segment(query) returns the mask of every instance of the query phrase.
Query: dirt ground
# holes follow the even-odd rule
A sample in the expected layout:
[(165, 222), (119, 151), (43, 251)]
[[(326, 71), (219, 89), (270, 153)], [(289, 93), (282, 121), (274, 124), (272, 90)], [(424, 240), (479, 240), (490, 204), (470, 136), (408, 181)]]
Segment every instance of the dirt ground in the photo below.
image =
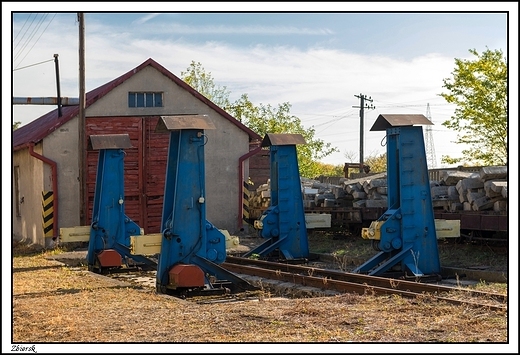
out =
[[(135, 352), (180, 351), (168, 344), (182, 345), (182, 352), (215, 352), (221, 350), (227, 352), (349, 352), (356, 351), (409, 352), (436, 351), (487, 352), (507, 352), (516, 345), (517, 318), (504, 311), (450, 305), (424, 296), (414, 299), (405, 299), (400, 297), (346, 294), (330, 297), (294, 299), (275, 297), (267, 292), (261, 293), (258, 300), (245, 302), (238, 298), (231, 302), (215, 304), (200, 304), (159, 294), (152, 290), (124, 283), (89, 272), (83, 267), (69, 267), (48, 258), (51, 254), (64, 251), (36, 251), (19, 246), (13, 253), (12, 306), (12, 329), (11, 346), (34, 347), (37, 352), (86, 351)], [(507, 288), (495, 285), (484, 285), (501, 293), (507, 293)]]

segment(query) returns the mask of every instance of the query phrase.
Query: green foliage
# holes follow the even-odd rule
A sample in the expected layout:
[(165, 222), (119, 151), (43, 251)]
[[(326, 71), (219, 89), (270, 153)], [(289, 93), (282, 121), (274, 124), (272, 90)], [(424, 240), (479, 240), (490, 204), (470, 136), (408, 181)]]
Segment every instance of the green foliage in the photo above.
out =
[(256, 106), (250, 102), (247, 94), (243, 94), (237, 101), (228, 107), (228, 112), (254, 131), (263, 136), (268, 133), (289, 134), (301, 134), (305, 140), (306, 144), (297, 145), (298, 162), (300, 174), (303, 177), (311, 178), (321, 174), (321, 168), (323, 164), (318, 161), (323, 158), (338, 150), (320, 139), (315, 138), (315, 132), (314, 128), (305, 128), (299, 118), (290, 114), (291, 105), (286, 102), (274, 107), (269, 104)]
[(301, 134), (305, 140), (306, 144), (297, 145), (298, 161), (301, 176), (310, 178), (320, 175), (322, 164), (318, 161), (338, 150), (327, 143), (315, 138), (315, 128), (305, 128), (299, 118), (290, 114), (291, 105), (286, 102), (274, 107), (269, 104), (254, 105), (249, 99), (248, 95), (244, 94), (232, 104), (229, 100), (229, 91), (224, 87), (216, 86), (210, 73), (206, 73), (204, 69), (200, 63), (192, 61), (186, 72), (181, 72), (182, 79), (191, 86), (220, 107), (224, 109), (237, 119), (261, 136), (271, 133)]
[(487, 50), (480, 54), (474, 49), (468, 51), (476, 56), (476, 60), (467, 60), (455, 59), (456, 67), (452, 73), (454, 77), (445, 79), (443, 87), (449, 92), (440, 94), (447, 102), (458, 105), (451, 119), (441, 123), (446, 127), (462, 133), (458, 137), (457, 143), (468, 144), (470, 148), (462, 151), (464, 158), (442, 156), (442, 162), (451, 164), (458, 163), (465, 160), (476, 165), (507, 165), (507, 132), (508, 128), (507, 117), (507, 95), (508, 91), (507, 80), (508, 73), (506, 60), (501, 50)]
[[(377, 153), (371, 153), (370, 155), (364, 158), (364, 165), (370, 167), (370, 173), (377, 173), (386, 172), (387, 168), (387, 164), (386, 153), (378, 155)], [(352, 163), (356, 162), (356, 154), (353, 152), (348, 152), (344, 154), (348, 162)], [(358, 173), (360, 168), (349, 168), (349, 177), (351, 172)]]
[(192, 61), (190, 65), (185, 72), (181, 70), (181, 76), (184, 81), (218, 106), (222, 108), (226, 107), (230, 104), (229, 97), (230, 93), (225, 86), (217, 86), (214, 81), (210, 72), (206, 73), (200, 62)]
[(344, 175), (344, 170), (343, 172), (344, 165), (337, 165), (329, 164), (318, 162), (317, 164), (320, 172), (320, 175), (334, 177), (343, 177)]
[(372, 155), (366, 158), (364, 162), (364, 164), (369, 166), (370, 168), (370, 172), (373, 173), (377, 173), (386, 172), (387, 170), (387, 158), (386, 153), (385, 153), (378, 156), (379, 155)]
[(15, 122), (14, 121), (12, 128), (13, 126), (13, 131), (19, 128), (21, 124), (21, 122), (17, 122), (19, 121)]

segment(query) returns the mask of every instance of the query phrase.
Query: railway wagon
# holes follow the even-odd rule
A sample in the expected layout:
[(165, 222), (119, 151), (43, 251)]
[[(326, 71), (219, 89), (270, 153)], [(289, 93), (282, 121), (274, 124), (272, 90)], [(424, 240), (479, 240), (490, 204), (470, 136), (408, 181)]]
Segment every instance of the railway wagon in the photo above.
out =
[[(435, 220), (460, 220), (460, 237), (474, 239), (507, 240), (508, 229), (507, 190), (507, 167), (460, 167), (451, 169), (430, 169), (429, 173), (433, 208)], [(381, 216), (387, 209), (385, 197), (386, 189), (386, 173), (364, 174), (354, 179), (324, 177), (314, 180), (301, 178), (305, 214), (329, 214), (331, 218), (330, 229), (358, 234)], [(250, 194), (247, 223), (252, 225), (269, 205), (269, 180)]]

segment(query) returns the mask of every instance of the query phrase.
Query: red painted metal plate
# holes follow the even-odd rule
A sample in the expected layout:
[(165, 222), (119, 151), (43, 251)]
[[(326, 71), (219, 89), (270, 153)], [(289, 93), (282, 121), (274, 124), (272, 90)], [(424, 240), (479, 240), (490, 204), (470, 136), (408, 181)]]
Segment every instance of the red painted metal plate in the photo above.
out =
[(203, 287), (205, 283), (204, 278), (204, 273), (198, 266), (190, 264), (178, 264), (173, 267), (169, 272), (169, 286), (176, 287), (176, 288), (183, 287)]
[(97, 255), (99, 262), (102, 267), (120, 267), (122, 264), (122, 259), (120, 254), (116, 251), (112, 249), (107, 249), (102, 251)]

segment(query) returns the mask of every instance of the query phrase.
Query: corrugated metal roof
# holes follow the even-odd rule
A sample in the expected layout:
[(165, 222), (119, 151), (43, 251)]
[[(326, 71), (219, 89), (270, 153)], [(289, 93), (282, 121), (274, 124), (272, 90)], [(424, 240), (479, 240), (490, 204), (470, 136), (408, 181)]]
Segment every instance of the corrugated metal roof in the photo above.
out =
[(262, 147), (265, 147), (273, 145), (287, 145), (306, 144), (305, 140), (301, 134), (279, 134), (267, 133), (262, 142)]
[(421, 114), (380, 114), (377, 118), (375, 122), (370, 131), (378, 131), (385, 130), (388, 128), (402, 126), (412, 126), (415, 124), (430, 125), (434, 124), (425, 116)]
[[(152, 59), (150, 58), (140, 65), (119, 77), (87, 93), (85, 106), (88, 107), (115, 88), (144, 68), (150, 66), (154, 68), (169, 78), (175, 83), (227, 119), (249, 135), (250, 140), (262, 140), (260, 136), (194, 89), (189, 85)], [(64, 124), (79, 114), (79, 106), (67, 106), (62, 108), (62, 116), (58, 118), (58, 108), (13, 131), (13, 150), (17, 150), (22, 148), (29, 143), (37, 143)]]
[(208, 115), (178, 115), (176, 116), (161, 116), (156, 127), (155, 132), (167, 132), (172, 130), (193, 129), (215, 129), (214, 124), (208, 120)]

